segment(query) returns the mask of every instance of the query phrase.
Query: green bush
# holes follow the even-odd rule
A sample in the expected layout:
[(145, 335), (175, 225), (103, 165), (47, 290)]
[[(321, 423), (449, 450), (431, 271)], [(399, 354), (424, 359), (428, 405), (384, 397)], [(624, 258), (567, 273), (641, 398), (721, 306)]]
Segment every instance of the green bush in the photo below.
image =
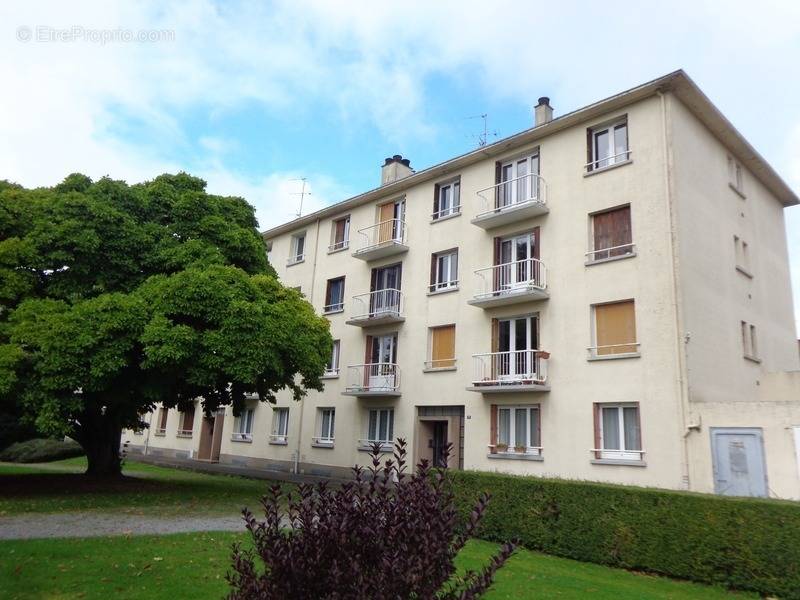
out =
[(497, 542), (517, 537), (524, 547), (563, 557), (713, 584), (788, 598), (800, 598), (800, 504), (783, 501), (728, 497), (572, 481), (469, 472), (451, 472), (454, 490), (460, 510), (467, 511), (476, 493), (487, 491), (493, 496), (478, 533), (481, 538)]
[(65, 441), (50, 439), (33, 439), (27, 441), (15, 443), (0, 452), (0, 461), (23, 463), (48, 462), (85, 455), (83, 449), (75, 441)]

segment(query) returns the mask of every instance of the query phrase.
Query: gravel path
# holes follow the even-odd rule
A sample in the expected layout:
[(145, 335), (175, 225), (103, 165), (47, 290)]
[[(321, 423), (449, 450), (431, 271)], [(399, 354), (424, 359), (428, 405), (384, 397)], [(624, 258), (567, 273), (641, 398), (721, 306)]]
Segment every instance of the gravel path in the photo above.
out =
[(91, 537), (117, 535), (131, 535), (164, 534), (201, 531), (245, 531), (244, 524), (241, 515), (229, 516), (180, 517), (166, 518), (93, 512), (74, 512), (70, 513), (21, 515), (10, 517), (0, 517), (0, 539), (21, 539), (75, 537)]

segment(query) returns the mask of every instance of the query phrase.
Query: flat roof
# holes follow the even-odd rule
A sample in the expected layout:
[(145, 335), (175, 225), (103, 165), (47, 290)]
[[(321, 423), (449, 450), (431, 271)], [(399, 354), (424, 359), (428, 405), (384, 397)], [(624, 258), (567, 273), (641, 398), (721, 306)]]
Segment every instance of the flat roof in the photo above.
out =
[(661, 77), (560, 116), (548, 122), (522, 131), (492, 143), (424, 169), (397, 181), (381, 186), (331, 205), (309, 214), (264, 231), (262, 235), (267, 239), (301, 228), (320, 219), (333, 216), (382, 198), (401, 195), (408, 189), (426, 181), (443, 177), (486, 158), (494, 157), (542, 138), (563, 129), (579, 124), (661, 92), (673, 92), (754, 176), (786, 206), (800, 205), (800, 199), (769, 164), (719, 110), (683, 70), (678, 70)]

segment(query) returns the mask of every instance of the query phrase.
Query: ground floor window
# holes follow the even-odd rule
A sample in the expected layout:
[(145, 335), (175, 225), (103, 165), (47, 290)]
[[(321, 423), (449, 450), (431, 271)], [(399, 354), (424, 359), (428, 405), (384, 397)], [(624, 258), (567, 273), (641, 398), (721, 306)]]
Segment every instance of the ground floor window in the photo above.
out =
[(595, 433), (596, 441), (595, 454), (596, 458), (627, 460), (641, 460), (643, 453), (642, 449), (639, 407), (637, 403), (619, 404), (610, 404), (600, 403), (595, 405)]
[(273, 420), (272, 433), (270, 437), (270, 442), (273, 443), (283, 444), (287, 443), (288, 435), (288, 425), (289, 409), (285, 407), (283, 408), (273, 408)]
[(159, 408), (157, 425), (155, 435), (159, 435), (162, 436), (166, 434), (167, 421), (168, 413), (168, 408), (164, 407)]
[(367, 437), (366, 444), (376, 442), (380, 442), (386, 445), (391, 445), (393, 440), (394, 409), (388, 408), (382, 409), (373, 409), (369, 410)]
[(195, 415), (195, 407), (192, 403), (186, 410), (181, 413), (181, 423), (178, 435), (190, 437), (192, 434)]
[(323, 444), (333, 445), (335, 434), (335, 408), (318, 408), (318, 430), (316, 438), (314, 440), (315, 443), (325, 445)]
[(529, 406), (503, 406), (497, 407), (497, 437), (495, 449), (499, 452), (511, 452), (531, 454), (541, 454), (540, 427), (540, 412), (538, 404)]
[(233, 438), (235, 440), (252, 440), (252, 433), (254, 410), (245, 408), (235, 420)]

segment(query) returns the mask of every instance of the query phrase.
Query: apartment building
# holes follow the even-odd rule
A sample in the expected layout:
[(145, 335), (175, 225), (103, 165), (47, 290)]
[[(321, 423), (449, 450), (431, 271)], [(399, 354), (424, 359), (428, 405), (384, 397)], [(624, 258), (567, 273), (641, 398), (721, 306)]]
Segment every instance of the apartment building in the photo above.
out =
[(676, 72), (554, 119), (548, 98), (538, 99), (533, 128), (416, 173), (401, 155), (385, 159), (378, 188), (264, 232), (270, 260), (285, 285), (297, 288), (330, 322), (334, 343), (323, 393), (312, 392), (300, 403), (283, 394), (275, 407), (255, 402), (236, 418), (228, 408), (211, 419), (162, 409), (151, 415), (151, 429), (128, 437), (135, 450), (269, 469), (288, 469), (317, 474), (341, 474), (366, 461), (369, 443), (379, 441), (388, 452), (395, 437), (407, 438), (414, 457), (453, 467), (741, 495), (800, 498), (800, 364), (795, 334), (783, 209), (799, 203), (796, 195), (681, 70)]

